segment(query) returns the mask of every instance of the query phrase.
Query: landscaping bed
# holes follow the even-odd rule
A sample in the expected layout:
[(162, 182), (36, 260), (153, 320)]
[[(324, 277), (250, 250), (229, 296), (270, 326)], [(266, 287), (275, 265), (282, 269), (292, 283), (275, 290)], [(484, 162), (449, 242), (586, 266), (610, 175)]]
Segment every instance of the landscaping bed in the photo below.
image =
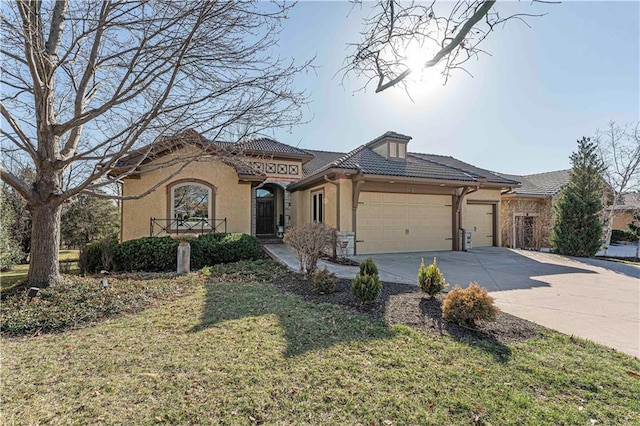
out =
[(441, 305), (444, 295), (440, 294), (431, 299), (425, 294), (419, 291), (416, 285), (397, 283), (384, 283), (381, 295), (375, 302), (369, 305), (361, 305), (350, 292), (351, 280), (339, 279), (337, 283), (337, 291), (331, 294), (319, 295), (315, 293), (310, 279), (298, 274), (292, 274), (288, 276), (281, 276), (274, 280), (276, 287), (300, 296), (305, 300), (313, 302), (328, 303), (344, 306), (370, 315), (376, 318), (383, 318), (391, 324), (400, 324), (409, 326), (421, 332), (438, 336), (447, 335), (459, 340), (484, 340), (502, 345), (513, 342), (524, 341), (541, 335), (546, 328), (504, 312), (499, 312), (495, 321), (479, 322), (475, 330), (455, 324), (443, 321), (442, 316)]

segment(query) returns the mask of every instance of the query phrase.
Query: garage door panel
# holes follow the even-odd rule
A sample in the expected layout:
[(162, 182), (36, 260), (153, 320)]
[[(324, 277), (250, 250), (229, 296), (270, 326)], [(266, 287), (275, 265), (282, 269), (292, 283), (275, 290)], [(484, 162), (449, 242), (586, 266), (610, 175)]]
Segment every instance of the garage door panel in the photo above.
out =
[(362, 192), (360, 196), (360, 202), (357, 213), (357, 249), (359, 254), (391, 252), (409, 252), (435, 250), (452, 250), (451, 230), (452, 223), (451, 196), (419, 194), (394, 194)]

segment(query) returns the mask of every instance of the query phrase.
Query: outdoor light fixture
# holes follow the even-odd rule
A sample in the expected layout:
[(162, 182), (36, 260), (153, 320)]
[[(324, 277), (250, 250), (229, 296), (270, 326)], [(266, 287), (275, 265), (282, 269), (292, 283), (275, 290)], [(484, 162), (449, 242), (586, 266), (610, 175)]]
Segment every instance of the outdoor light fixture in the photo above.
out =
[(27, 295), (29, 301), (36, 297), (40, 289), (41, 288), (34, 287), (30, 287), (32, 288), (29, 288)]

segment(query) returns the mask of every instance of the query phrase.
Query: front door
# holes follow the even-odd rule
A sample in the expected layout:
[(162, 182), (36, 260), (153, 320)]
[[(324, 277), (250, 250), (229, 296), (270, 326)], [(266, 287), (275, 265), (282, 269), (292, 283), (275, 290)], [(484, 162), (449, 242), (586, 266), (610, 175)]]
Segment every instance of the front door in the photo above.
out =
[(256, 228), (256, 234), (275, 234), (275, 203), (273, 199), (262, 199), (258, 198), (257, 200)]

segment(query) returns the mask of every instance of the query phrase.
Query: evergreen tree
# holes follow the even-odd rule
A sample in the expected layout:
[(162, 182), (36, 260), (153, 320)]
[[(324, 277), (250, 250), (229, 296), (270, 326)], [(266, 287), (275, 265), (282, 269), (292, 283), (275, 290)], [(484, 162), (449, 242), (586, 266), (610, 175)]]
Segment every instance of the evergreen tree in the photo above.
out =
[(67, 205), (64, 210), (61, 217), (61, 240), (69, 247), (81, 248), (87, 244), (93, 242), (112, 238), (117, 235), (119, 228), (119, 211), (117, 206), (113, 201), (92, 196), (88, 194), (80, 194)]
[(572, 168), (569, 182), (565, 187), (555, 207), (556, 217), (552, 235), (552, 242), (555, 250), (558, 254), (588, 257), (595, 255), (602, 245), (603, 227), (602, 213), (603, 207), (603, 182), (601, 175), (604, 169), (603, 163), (596, 152), (596, 145), (588, 138), (584, 138), (578, 142), (578, 151), (571, 155)]

